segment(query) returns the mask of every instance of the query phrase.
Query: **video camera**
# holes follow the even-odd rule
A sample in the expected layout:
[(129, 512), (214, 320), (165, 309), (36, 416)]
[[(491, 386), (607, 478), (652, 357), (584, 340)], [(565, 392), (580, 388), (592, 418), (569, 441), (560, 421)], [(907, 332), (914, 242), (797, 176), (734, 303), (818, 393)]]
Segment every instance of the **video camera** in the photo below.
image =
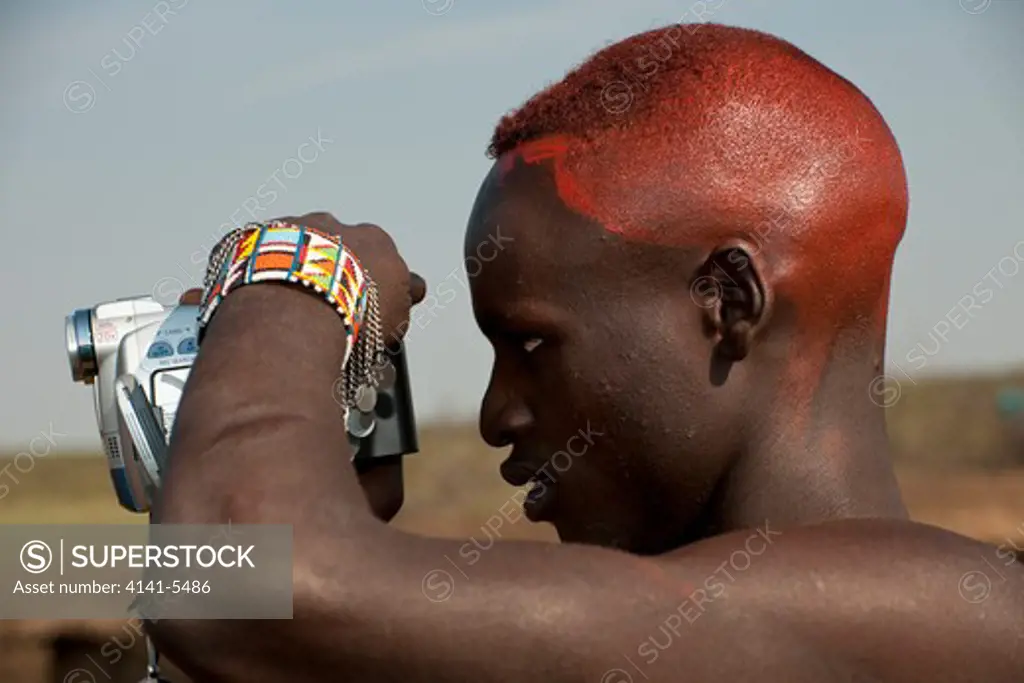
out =
[[(167, 307), (150, 296), (137, 296), (101, 303), (90, 309), (76, 309), (66, 319), (67, 348), (73, 381), (93, 386), (94, 404), (99, 430), (118, 501), (127, 510), (140, 513), (149, 511), (167, 464), (168, 442), (181, 396), (198, 350), (198, 306), (182, 304)], [(346, 427), (356, 466), (365, 466), (384, 458), (414, 453), (418, 450), (413, 408), (403, 346), (399, 343), (396, 353), (389, 353), (387, 362), (376, 370), (377, 386), (364, 385), (357, 390), (356, 404), (349, 412)]]

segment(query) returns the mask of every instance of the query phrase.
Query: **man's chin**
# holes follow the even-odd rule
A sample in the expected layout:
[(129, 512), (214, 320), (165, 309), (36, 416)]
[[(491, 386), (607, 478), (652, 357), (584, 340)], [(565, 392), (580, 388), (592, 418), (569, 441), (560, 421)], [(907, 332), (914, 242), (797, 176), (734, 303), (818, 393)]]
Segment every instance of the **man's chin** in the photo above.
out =
[(614, 534), (608, 526), (598, 523), (582, 524), (573, 524), (566, 521), (556, 519), (552, 523), (561, 542), (566, 543), (596, 546), (629, 551), (630, 547), (629, 539), (625, 536)]

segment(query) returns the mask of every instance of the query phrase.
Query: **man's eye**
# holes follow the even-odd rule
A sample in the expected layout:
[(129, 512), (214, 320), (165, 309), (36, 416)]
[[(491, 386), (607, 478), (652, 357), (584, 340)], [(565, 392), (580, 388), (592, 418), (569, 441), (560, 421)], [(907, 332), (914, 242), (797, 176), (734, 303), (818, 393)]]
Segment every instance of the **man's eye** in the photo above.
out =
[(542, 339), (538, 337), (532, 337), (523, 341), (523, 349), (528, 353), (532, 352), (543, 343)]

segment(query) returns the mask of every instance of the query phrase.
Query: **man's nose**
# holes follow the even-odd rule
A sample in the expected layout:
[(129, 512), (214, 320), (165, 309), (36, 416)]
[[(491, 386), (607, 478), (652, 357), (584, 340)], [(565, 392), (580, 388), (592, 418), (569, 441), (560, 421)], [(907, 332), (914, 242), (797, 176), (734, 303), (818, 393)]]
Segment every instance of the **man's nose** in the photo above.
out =
[(483, 399), (480, 416), (480, 432), (485, 442), (492, 447), (499, 448), (514, 443), (519, 435), (525, 432), (532, 424), (532, 414), (522, 401), (506, 389), (499, 387), (492, 381)]

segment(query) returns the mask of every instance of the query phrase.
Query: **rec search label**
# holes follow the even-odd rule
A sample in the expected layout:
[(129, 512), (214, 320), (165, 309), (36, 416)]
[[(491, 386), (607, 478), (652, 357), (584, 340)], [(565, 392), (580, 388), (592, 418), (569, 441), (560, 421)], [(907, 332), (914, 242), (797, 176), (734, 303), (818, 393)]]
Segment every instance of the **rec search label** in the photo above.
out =
[(215, 618), (275, 619), (292, 617), (292, 527), (279, 525), (132, 525), (13, 525), (0, 528), (0, 619), (35, 619), (39, 618), (104, 619), (133, 615), (149, 619), (170, 618), (194, 619)]

